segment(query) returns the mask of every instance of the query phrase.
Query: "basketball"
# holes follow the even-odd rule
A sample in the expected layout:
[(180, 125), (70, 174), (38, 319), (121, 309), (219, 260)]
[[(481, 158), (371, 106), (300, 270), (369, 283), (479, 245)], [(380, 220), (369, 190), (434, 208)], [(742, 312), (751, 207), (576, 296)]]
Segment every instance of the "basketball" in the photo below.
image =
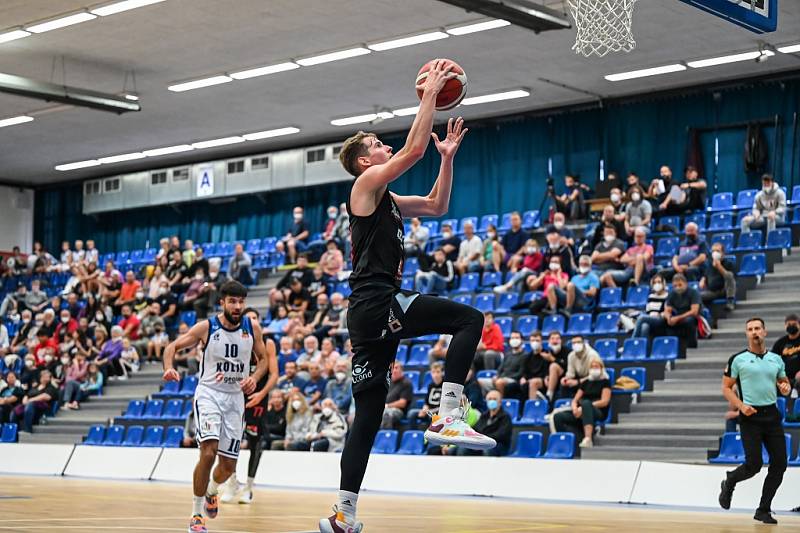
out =
[[(453, 65), (451, 72), (456, 73), (456, 77), (447, 81), (444, 87), (437, 96), (436, 103), (436, 110), (443, 111), (451, 109), (457, 106), (462, 101), (466, 94), (467, 81), (467, 77), (463, 69), (455, 62), (445, 58), (446, 62)], [(421, 67), (416, 78), (416, 86), (424, 85), (427, 78), (428, 72), (433, 66), (436, 60), (434, 58)], [(423, 89), (417, 89), (417, 95), (421, 100), (423, 93)]]

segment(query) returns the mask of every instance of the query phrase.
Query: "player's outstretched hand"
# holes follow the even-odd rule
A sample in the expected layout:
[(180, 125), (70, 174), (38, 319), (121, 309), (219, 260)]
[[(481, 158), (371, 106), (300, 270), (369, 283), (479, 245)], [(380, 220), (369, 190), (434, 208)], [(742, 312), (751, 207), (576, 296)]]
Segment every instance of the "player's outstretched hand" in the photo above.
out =
[(162, 378), (165, 381), (180, 381), (180, 374), (174, 369), (172, 368), (165, 371)]
[(450, 118), (448, 121), (446, 137), (441, 142), (436, 133), (432, 131), (431, 135), (435, 143), (435, 145), (442, 157), (453, 157), (456, 153), (465, 135), (468, 131), (468, 128), (464, 128), (464, 121), (461, 116), (456, 119)]
[(248, 377), (241, 381), (240, 386), (242, 390), (245, 394), (251, 394), (255, 389), (257, 384), (254, 379), (250, 375)]

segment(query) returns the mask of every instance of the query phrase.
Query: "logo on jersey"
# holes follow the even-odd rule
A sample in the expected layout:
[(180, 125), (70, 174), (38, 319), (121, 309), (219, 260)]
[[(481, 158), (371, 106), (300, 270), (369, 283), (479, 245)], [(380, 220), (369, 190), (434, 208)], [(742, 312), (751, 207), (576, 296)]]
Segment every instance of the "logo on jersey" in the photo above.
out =
[(396, 204), (392, 198), (391, 205), (391, 211), (393, 215), (397, 220), (401, 220), (402, 218), (400, 214), (399, 210)]
[(372, 370), (368, 369), (368, 365), (366, 364), (363, 365), (355, 364), (352, 370), (352, 380), (354, 385), (372, 377)]
[(388, 326), (392, 333), (396, 333), (402, 329), (403, 327), (399, 320), (395, 317), (392, 309), (390, 309), (389, 312), (388, 322)]
[(212, 337), (214, 341), (218, 341), (220, 338), (220, 334), (221, 333), (217, 332)]
[(388, 371), (387, 369), (386, 378), (386, 384), (387, 388), (390, 387), (391, 387), (391, 367)]

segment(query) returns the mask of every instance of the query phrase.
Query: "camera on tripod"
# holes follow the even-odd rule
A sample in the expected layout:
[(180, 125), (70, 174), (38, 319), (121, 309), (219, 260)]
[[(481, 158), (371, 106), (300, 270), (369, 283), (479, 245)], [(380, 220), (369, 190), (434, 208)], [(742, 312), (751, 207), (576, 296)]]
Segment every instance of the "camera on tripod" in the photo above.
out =
[(546, 195), (549, 196), (555, 197), (555, 185), (554, 178), (550, 177), (549, 176), (546, 180)]

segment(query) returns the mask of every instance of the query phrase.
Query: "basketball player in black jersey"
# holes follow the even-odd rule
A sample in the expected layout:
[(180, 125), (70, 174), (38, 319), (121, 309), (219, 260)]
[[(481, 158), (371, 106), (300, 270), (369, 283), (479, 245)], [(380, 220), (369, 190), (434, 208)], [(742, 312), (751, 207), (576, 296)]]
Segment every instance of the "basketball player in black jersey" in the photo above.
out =
[[(354, 353), (352, 375), (356, 412), (342, 455), (339, 500), (331, 517), (320, 520), (319, 526), (321, 533), (359, 533), (364, 526), (355, 520), (357, 499), (372, 445), (382, 419), (392, 366), (400, 340), (434, 333), (454, 335), (447, 353), (440, 408), (425, 436), (430, 443), (437, 445), (456, 445), (476, 449), (489, 449), (496, 445), (494, 440), (472, 430), (465, 421), (461, 402), (463, 386), (481, 335), (483, 316), (476, 309), (447, 300), (400, 289), (403, 267), (403, 217), (440, 216), (448, 211), (453, 175), (453, 159), (466, 132), (461, 118), (448, 120), (447, 137), (441, 140), (432, 131), (436, 97), (446, 81), (454, 76), (446, 62), (438, 59), (430, 71), (424, 86), (420, 107), (404, 147), (395, 154), (373, 134), (361, 132), (346, 140), (339, 158), (347, 171), (356, 177), (347, 204), (350, 219), (353, 271), (349, 280), (352, 291), (347, 321)], [(388, 186), (422, 158), (432, 137), (441, 156), (440, 173), (427, 196), (400, 196), (390, 192)]]

